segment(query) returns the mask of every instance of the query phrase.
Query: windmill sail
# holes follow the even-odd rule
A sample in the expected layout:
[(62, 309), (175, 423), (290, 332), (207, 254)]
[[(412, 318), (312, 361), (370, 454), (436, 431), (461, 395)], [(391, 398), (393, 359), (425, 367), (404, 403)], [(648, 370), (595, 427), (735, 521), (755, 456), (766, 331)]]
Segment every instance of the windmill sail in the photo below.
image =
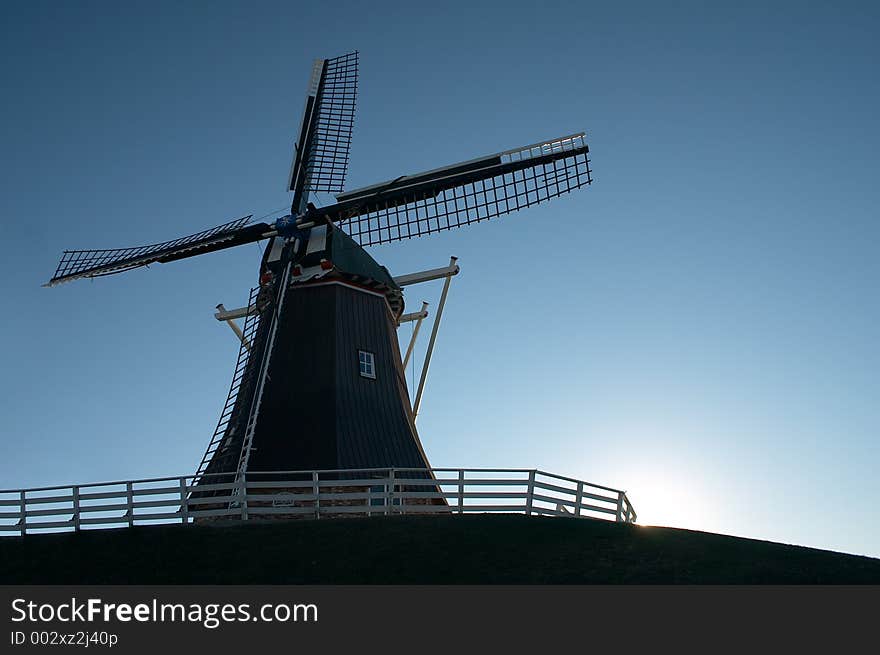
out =
[(315, 61), (310, 81), (300, 134), (295, 151), (288, 184), (289, 190), (294, 192), (294, 208), (306, 202), (309, 191), (342, 192), (349, 158), (356, 102), (358, 74), (358, 55), (356, 51), (336, 58)]
[(403, 176), (394, 180), (337, 195), (338, 204), (316, 210), (319, 215), (333, 221), (340, 222), (348, 233), (364, 246), (391, 242), (445, 230), (503, 215), (562, 195), (592, 182), (588, 156), (589, 150), (583, 132), (414, 175)]
[(103, 276), (158, 262), (164, 263), (260, 240), (272, 228), (263, 222), (247, 226), (251, 216), (246, 216), (219, 226), (185, 237), (161, 243), (136, 247), (117, 249), (64, 251), (55, 273), (46, 286), (53, 286), (79, 278)]

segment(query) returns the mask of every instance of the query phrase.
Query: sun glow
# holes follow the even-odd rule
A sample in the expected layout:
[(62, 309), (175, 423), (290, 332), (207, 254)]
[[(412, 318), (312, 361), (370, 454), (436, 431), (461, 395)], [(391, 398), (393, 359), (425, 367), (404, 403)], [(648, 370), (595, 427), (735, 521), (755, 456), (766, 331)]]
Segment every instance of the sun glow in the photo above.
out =
[(645, 526), (662, 526), (704, 531), (717, 531), (723, 527), (729, 518), (726, 514), (731, 508), (725, 508), (717, 496), (718, 490), (712, 479), (711, 469), (695, 458), (673, 457), (668, 452), (645, 451), (636, 457), (623, 452), (612, 452), (586, 463), (582, 475), (586, 479), (609, 480), (610, 485), (625, 491), (637, 514), (637, 524)]
[(629, 482), (627, 492), (633, 503), (638, 515), (638, 523), (642, 525), (665, 526), (701, 530), (710, 530), (715, 521), (704, 493), (696, 480), (666, 471), (653, 471), (642, 474), (632, 474), (627, 478)]

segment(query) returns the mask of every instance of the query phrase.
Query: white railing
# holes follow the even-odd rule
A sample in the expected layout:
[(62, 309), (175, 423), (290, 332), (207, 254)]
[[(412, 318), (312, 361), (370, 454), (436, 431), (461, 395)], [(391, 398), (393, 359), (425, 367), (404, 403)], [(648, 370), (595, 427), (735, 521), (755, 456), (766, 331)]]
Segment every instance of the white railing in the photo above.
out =
[(192, 476), (172, 477), (15, 490), (0, 490), (0, 536), (43, 532), (175, 523), (189, 524), (203, 520), (254, 520), (279, 515), (283, 518), (317, 518), (347, 515), (462, 514), (493, 512), (520, 513), (528, 515), (595, 518), (634, 523), (637, 517), (626, 492), (532, 469), (393, 469), (257, 472), (248, 473), (245, 480), (233, 481), (230, 474), (203, 475), (195, 486)]

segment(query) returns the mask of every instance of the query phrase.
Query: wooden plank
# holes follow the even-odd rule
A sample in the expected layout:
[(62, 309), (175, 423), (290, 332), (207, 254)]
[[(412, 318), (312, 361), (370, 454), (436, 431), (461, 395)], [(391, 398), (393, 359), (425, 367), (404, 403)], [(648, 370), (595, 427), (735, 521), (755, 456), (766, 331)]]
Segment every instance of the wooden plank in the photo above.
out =
[(319, 500), (331, 500), (335, 499), (344, 500), (354, 500), (372, 498), (383, 498), (385, 494), (378, 492), (360, 491), (362, 492), (343, 492), (337, 493), (323, 492), (319, 494)]
[(122, 516), (116, 517), (96, 517), (90, 518), (82, 517), (80, 521), (80, 525), (94, 525), (117, 524), (124, 524), (128, 522), (128, 517)]
[(74, 523), (74, 527), (75, 531), (79, 531), (80, 527), (80, 506), (79, 487), (73, 487), (73, 515), (72, 519)]
[(463, 469), (458, 474), (457, 500), (458, 512), (463, 513), (464, 498), (465, 478)]
[(437, 513), (458, 513), (458, 506), (442, 505), (405, 505), (395, 508), (402, 514), (414, 514)]
[(249, 503), (267, 502), (272, 501), (308, 502), (312, 503), (317, 499), (313, 493), (293, 494), (277, 493), (279, 494), (247, 494), (247, 499)]
[(396, 478), (395, 480), (396, 484), (410, 486), (437, 486), (441, 485), (452, 486), (458, 485), (460, 479), (454, 478), (440, 478), (436, 479), (430, 478)]
[(126, 517), (128, 521), (128, 526), (133, 528), (134, 522), (133, 493), (133, 482), (126, 482)]
[(322, 508), (322, 514), (325, 515), (335, 514), (358, 513), (366, 514), (370, 511), (378, 513), (384, 511), (385, 507), (381, 506), (355, 505), (353, 506), (331, 506)]
[(493, 486), (528, 486), (528, 479), (466, 479), (465, 482), (466, 486), (478, 485)]
[(96, 505), (84, 505), (80, 507), (80, 513), (84, 514), (88, 512), (101, 512), (106, 511), (127, 510), (129, 506), (127, 503), (114, 503), (116, 504)]
[(248, 510), (250, 515), (290, 514), (307, 515), (312, 515), (316, 512), (313, 507), (263, 507), (250, 505)]
[(187, 502), (190, 506), (197, 505), (224, 504), (231, 502), (238, 498), (231, 495), (218, 496), (214, 496), (203, 498), (189, 498)]
[(527, 489), (526, 506), (526, 514), (529, 515), (531, 514), (533, 505), (534, 497), (534, 493), (535, 479), (536, 471), (530, 471)]
[(583, 510), (587, 510), (592, 511), (614, 515), (616, 514), (616, 510), (587, 504), (582, 504), (581, 507)]
[(179, 494), (179, 486), (175, 486), (173, 487), (163, 487), (139, 489), (133, 487), (133, 496), (157, 495), (174, 494)]
[(27, 526), (28, 530), (39, 529), (44, 529), (66, 527), (73, 527), (74, 523), (72, 519), (71, 520), (50, 522), (28, 523)]
[(198, 510), (194, 511), (190, 510), (189, 515), (192, 519), (224, 516), (231, 516), (240, 517), (240, 511), (238, 508), (232, 509), (205, 510)]
[[(74, 499), (72, 494), (65, 496), (59, 496), (39, 497), (35, 498), (27, 496), (27, 505), (53, 503), (70, 502)], [(11, 505), (19, 505), (19, 501), (14, 501)]]
[(89, 500), (106, 499), (127, 497), (127, 489), (123, 489), (118, 491), (106, 492), (80, 493), (80, 501)]
[(501, 499), (514, 498), (521, 498), (528, 499), (528, 492), (524, 490), (520, 492), (469, 492), (467, 491), (463, 494), (464, 498), (497, 498)]
[(540, 488), (544, 490), (553, 491), (569, 495), (573, 495), (576, 493), (576, 489), (561, 487), (555, 485), (549, 484), (536, 480), (534, 484), (536, 488)]
[(584, 498), (588, 498), (590, 499), (604, 502), (615, 503), (617, 502), (616, 498), (607, 497), (607, 496), (598, 495), (586, 492), (583, 492), (582, 495)]
[(455, 492), (419, 492), (404, 491), (395, 493), (395, 498), (416, 499), (444, 499), (457, 498), (458, 494)]
[(548, 508), (533, 508), (533, 513), (538, 514), (544, 516), (563, 517), (570, 518), (576, 518), (576, 516), (572, 513), (565, 512), (554, 509)]
[[(569, 495), (577, 495), (577, 489), (567, 489), (544, 484), (536, 481), (535, 486), (547, 490), (555, 491)], [(612, 503), (617, 503), (617, 498), (599, 495), (581, 491), (582, 497), (589, 498), (600, 501)]]
[(247, 490), (256, 489), (268, 489), (291, 488), (311, 488), (313, 485), (312, 481), (308, 480), (309, 481), (285, 481), (263, 482), (255, 482), (247, 481)]
[(181, 477), (179, 485), (180, 491), (180, 496), (179, 500), (181, 508), (180, 509), (182, 516), (182, 524), (188, 524), (188, 518), (187, 485), (185, 477)]
[(180, 511), (175, 512), (144, 514), (136, 514), (135, 519), (140, 521), (153, 520), (166, 520), (178, 522), (182, 515)]
[[(547, 477), (554, 478), (576, 483), (581, 481), (576, 479), (549, 473), (538, 469), (537, 474)], [(592, 483), (584, 482), (585, 485), (598, 489), (615, 493), (619, 493), (620, 490)]]
[(577, 507), (576, 506), (575, 502), (563, 499), (552, 497), (545, 496), (538, 494), (533, 494), (533, 499), (537, 501), (542, 501), (554, 505), (564, 505), (573, 508)]
[(215, 491), (230, 491), (236, 487), (236, 483), (217, 483), (215, 484), (201, 484), (194, 486), (188, 486), (187, 489), (189, 493), (193, 493)]
[(320, 518), (320, 486), (319, 477), (317, 473), (312, 473), (312, 493), (316, 498), (314, 504), (315, 518), (318, 519)]
[[(66, 508), (58, 509), (30, 510), (29, 508), (26, 512), (26, 516), (30, 517), (37, 516), (69, 515), (73, 515), (73, 510), (70, 506)], [(17, 513), (16, 516), (20, 516)]]
[(173, 499), (157, 500), (152, 500), (136, 501), (131, 505), (135, 508), (163, 507), (180, 505), (180, 501), (178, 497)]

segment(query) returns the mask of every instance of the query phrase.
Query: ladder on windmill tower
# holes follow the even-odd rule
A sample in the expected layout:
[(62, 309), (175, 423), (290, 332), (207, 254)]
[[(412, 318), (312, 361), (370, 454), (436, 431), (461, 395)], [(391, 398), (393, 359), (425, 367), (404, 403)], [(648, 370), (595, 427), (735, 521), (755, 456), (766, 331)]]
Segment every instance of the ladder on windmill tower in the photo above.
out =
[(268, 375), (269, 367), (274, 349), (278, 325), (283, 307), (292, 264), (288, 261), (283, 270), (283, 273), (277, 286), (278, 290), (270, 310), (270, 323), (268, 327), (268, 336), (265, 344), (262, 348), (259, 361), (260, 365), (256, 380), (257, 387), (252, 397), (242, 445), (239, 451), (239, 458), (236, 468), (234, 496), (243, 491), (239, 484), (244, 478), (252, 449), (254, 433), (259, 415), (260, 405)]
[(192, 485), (194, 486), (200, 482), (216, 453), (220, 450), (228, 428), (234, 417), (237, 401), (242, 387), (247, 387), (252, 381), (254, 377), (253, 368), (249, 367), (260, 322), (261, 313), (256, 309), (257, 298), (261, 287), (254, 287), (249, 294), (248, 310), (244, 317), (244, 324), (240, 332), (240, 347), (232, 380), (227, 398), (216, 427), (205, 454), (193, 478)]

